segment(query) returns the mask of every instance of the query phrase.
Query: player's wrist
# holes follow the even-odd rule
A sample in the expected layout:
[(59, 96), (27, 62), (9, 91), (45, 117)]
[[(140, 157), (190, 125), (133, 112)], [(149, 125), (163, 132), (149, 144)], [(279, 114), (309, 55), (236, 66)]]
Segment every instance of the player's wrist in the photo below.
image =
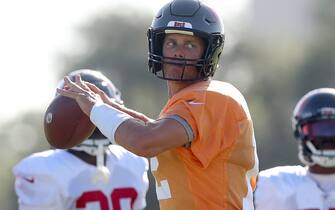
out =
[(104, 135), (114, 144), (116, 144), (115, 138), (114, 138), (117, 128), (125, 121), (132, 118), (130, 115), (112, 107), (107, 104), (106, 104), (101, 101), (97, 101), (93, 107), (90, 113), (90, 118), (93, 123), (97, 126), (102, 133)]

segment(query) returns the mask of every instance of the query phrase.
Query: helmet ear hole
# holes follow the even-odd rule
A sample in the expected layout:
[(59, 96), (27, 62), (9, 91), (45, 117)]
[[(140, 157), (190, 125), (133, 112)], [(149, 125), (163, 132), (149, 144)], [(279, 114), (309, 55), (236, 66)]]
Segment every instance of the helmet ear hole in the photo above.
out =
[(299, 127), (298, 125), (294, 127), (293, 133), (295, 138), (297, 139), (301, 139), (301, 133), (300, 129), (301, 131), (300, 126)]
[(296, 130), (294, 130), (294, 136), (295, 138), (299, 138), (300, 136), (299, 132), (296, 128)]

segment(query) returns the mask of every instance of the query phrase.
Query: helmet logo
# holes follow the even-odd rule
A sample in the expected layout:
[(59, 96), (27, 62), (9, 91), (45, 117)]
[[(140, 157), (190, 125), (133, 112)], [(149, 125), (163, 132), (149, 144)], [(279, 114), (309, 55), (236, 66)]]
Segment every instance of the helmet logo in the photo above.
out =
[(167, 26), (170, 27), (185, 28), (193, 29), (192, 28), (192, 27), (191, 23), (187, 22), (175, 21), (170, 21)]
[(335, 109), (332, 107), (322, 107), (320, 110), (321, 114), (324, 115), (330, 116), (335, 114)]

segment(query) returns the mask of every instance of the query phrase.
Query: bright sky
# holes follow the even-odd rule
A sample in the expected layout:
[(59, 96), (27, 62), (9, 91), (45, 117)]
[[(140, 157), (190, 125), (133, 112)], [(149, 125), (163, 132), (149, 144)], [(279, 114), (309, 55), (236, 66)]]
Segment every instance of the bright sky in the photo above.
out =
[[(56, 82), (53, 78), (57, 68), (56, 57), (57, 53), (75, 49), (75, 26), (80, 25), (94, 16), (103, 12), (107, 12), (121, 4), (128, 4), (133, 7), (142, 9), (153, 14), (165, 3), (170, 0), (99, 0), (95, 1), (89, 0), (59, 0), (55, 1), (45, 0), (18, 0), (0, 1), (0, 67), (1, 77), (0, 88), (1, 92), (0, 111), (0, 124), (14, 117), (25, 111), (34, 109), (45, 110), (53, 95)], [(214, 5), (220, 14), (223, 14), (224, 20), (236, 18), (244, 12), (251, 0), (206, 0), (209, 4)]]

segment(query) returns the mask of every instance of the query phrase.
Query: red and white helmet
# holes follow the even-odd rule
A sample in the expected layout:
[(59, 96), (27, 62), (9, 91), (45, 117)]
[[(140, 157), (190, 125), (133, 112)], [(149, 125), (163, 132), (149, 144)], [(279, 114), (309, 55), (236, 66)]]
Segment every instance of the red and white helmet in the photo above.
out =
[(316, 89), (309, 92), (301, 98), (294, 109), (292, 123), (295, 136), (299, 142), (299, 158), (301, 162), (307, 165), (312, 165), (316, 164), (325, 167), (335, 167), (335, 89), (331, 88), (319, 88), (321, 89)]

